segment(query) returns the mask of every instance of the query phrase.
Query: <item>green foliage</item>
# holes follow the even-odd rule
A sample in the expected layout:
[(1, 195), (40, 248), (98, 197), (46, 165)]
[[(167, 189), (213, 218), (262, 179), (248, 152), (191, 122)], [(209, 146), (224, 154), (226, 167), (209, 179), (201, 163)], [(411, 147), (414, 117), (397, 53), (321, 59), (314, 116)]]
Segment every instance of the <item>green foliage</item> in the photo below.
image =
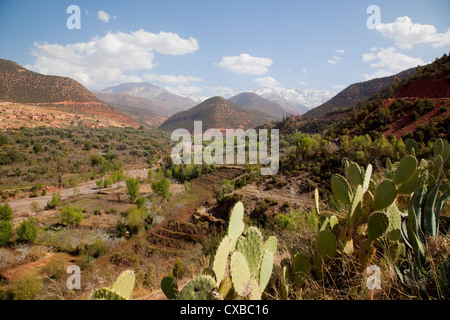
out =
[(0, 247), (4, 246), (9, 242), (13, 235), (14, 234), (13, 227), (10, 221), (6, 220), (0, 220)]
[(137, 198), (139, 194), (140, 184), (139, 178), (134, 178), (136, 179), (130, 178), (126, 180), (127, 192), (127, 193), (129, 196), (131, 201), (134, 202)]
[(159, 180), (152, 183), (152, 185), (151, 185), (154, 192), (158, 195), (166, 199), (170, 198), (171, 195), (169, 190), (170, 188), (170, 184), (168, 180), (169, 179), (163, 178)]
[(184, 276), (185, 272), (185, 270), (183, 262), (178, 258), (175, 262), (173, 267), (172, 269), (172, 273), (175, 279), (180, 279)]
[(83, 213), (82, 209), (75, 207), (69, 206), (61, 209), (61, 222), (69, 226), (79, 225), (81, 222), (83, 218)]
[(7, 204), (1, 205), (0, 206), (0, 221), (11, 221), (13, 218), (13, 213), (12, 209), (9, 204), (5, 203)]
[(33, 242), (37, 239), (38, 233), (38, 226), (37, 228), (38, 223), (36, 219), (32, 218), (30, 218), (21, 223), (17, 228), (16, 231), (17, 236), (19, 241), (28, 242)]
[(144, 227), (144, 223), (148, 215), (147, 211), (145, 207), (142, 207), (139, 209), (136, 207), (132, 208), (130, 208), (126, 213), (126, 218), (127, 228), (131, 235), (136, 234), (138, 234), (140, 230)]
[(59, 191), (58, 193), (54, 193), (52, 194), (52, 198), (49, 202), (48, 200), (47, 206), (48, 208), (52, 209), (56, 207), (61, 205), (62, 203), (62, 198), (60, 194), (59, 195)]
[(38, 277), (34, 275), (25, 275), (25, 276), (16, 281), (12, 285), (12, 290), (14, 300), (33, 300), (37, 298), (44, 288), (42, 278)]

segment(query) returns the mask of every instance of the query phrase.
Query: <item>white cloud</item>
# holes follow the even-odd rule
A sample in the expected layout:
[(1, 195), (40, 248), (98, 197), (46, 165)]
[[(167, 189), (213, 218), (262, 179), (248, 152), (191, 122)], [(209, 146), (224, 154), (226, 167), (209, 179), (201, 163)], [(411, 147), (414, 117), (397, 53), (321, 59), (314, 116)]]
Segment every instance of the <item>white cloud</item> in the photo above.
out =
[(255, 78), (254, 81), (256, 83), (261, 87), (275, 87), (279, 85), (279, 84), (274, 78), (270, 77), (263, 77), (259, 78)]
[(102, 10), (98, 11), (98, 19), (99, 19), (105, 23), (109, 23), (110, 17), (110, 15), (106, 12)]
[(335, 89), (342, 89), (346, 88), (346, 85), (333, 85), (332, 87)]
[(335, 52), (343, 54), (345, 53), (345, 50), (343, 49), (337, 49), (339, 50), (335, 50)]
[(233, 56), (223, 57), (219, 63), (215, 65), (232, 72), (236, 74), (262, 75), (268, 72), (269, 70), (268, 68), (272, 65), (273, 61), (271, 59), (267, 58), (253, 57), (246, 53), (242, 53), (241, 55), (237, 56)]
[(394, 47), (386, 48), (380, 48), (378, 52), (365, 53), (362, 58), (364, 62), (371, 62), (370, 67), (372, 69), (380, 69), (371, 74), (363, 74), (363, 77), (367, 80), (379, 77), (389, 76), (409, 68), (415, 67), (418, 65), (424, 65), (425, 63), (422, 59), (418, 58), (411, 57), (404, 54), (398, 52)]
[(192, 82), (201, 82), (204, 80), (202, 79), (197, 77), (189, 76), (184, 76), (164, 75), (160, 75), (152, 73), (153, 74), (145, 74), (141, 77), (147, 81), (156, 81), (170, 84), (175, 85), (186, 85)]
[[(161, 32), (156, 34), (142, 30), (128, 33), (118, 32), (109, 32), (103, 37), (94, 37), (90, 41), (65, 45), (42, 43), (33, 43), (32, 54), (36, 59), (33, 65), (26, 67), (37, 72), (71, 77), (86, 86), (94, 88), (102, 88), (112, 83), (135, 81), (142, 81), (141, 77), (132, 73), (138, 70), (153, 69), (158, 63), (154, 61), (155, 57), (155, 52), (163, 54), (176, 55), (182, 55), (194, 52), (199, 49), (197, 40), (193, 38), (185, 39), (174, 33)], [(168, 77), (160, 76), (167, 81), (171, 81)], [(176, 82), (177, 78), (171, 80)]]
[(305, 68), (303, 68), (302, 71), (304, 74), (308, 74), (308, 70)]
[(393, 23), (379, 24), (375, 27), (375, 30), (381, 33), (384, 37), (394, 40), (397, 46), (403, 49), (411, 49), (414, 45), (424, 43), (429, 43), (435, 48), (439, 48), (444, 46), (450, 44), (450, 29), (448, 29), (446, 33), (438, 33), (434, 25), (422, 25), (418, 23), (413, 23), (412, 20), (407, 16), (399, 17)]
[(303, 85), (307, 85), (308, 83), (304, 81), (298, 81), (298, 84)]
[(327, 63), (333, 64), (333, 65), (337, 63), (341, 60), (340, 57), (336, 56), (334, 56), (333, 59), (326, 60), (329, 62)]

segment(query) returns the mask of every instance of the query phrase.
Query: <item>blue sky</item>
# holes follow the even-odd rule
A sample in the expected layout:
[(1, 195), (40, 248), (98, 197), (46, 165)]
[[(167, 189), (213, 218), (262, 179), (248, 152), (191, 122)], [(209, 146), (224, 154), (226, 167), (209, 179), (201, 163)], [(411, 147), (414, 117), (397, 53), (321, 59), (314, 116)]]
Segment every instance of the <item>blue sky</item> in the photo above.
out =
[[(112, 1), (50, 0), (44, 1), (0, 0), (0, 57), (11, 60), (38, 72), (72, 77), (91, 89), (101, 89), (111, 85), (131, 81), (145, 81), (157, 84), (177, 93), (210, 96), (227, 92), (241, 92), (264, 86), (278, 86), (287, 88), (322, 89), (337, 92), (349, 84), (396, 73), (418, 64), (428, 63), (450, 51), (450, 0), (413, 1), (296, 1), (236, 0), (218, 1), (213, 0), (155, 1)], [(80, 9), (81, 30), (69, 30), (65, 24), (69, 16), (66, 12), (68, 5), (77, 5)], [(380, 7), (381, 20), (376, 29), (368, 30), (366, 22), (371, 15), (365, 11), (371, 4)]]

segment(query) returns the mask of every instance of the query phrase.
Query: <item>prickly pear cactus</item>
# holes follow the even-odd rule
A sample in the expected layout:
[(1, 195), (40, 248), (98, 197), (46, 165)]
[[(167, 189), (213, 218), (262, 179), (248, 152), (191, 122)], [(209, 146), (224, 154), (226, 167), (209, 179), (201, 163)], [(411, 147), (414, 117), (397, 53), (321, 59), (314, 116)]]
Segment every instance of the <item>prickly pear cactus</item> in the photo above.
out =
[(216, 290), (217, 286), (216, 282), (211, 276), (205, 275), (201, 275), (187, 284), (181, 291), (176, 300), (216, 300), (220, 298), (220, 296)]
[(363, 179), (361, 169), (358, 164), (354, 163), (355, 162), (350, 162), (349, 165), (347, 172), (346, 177), (354, 187), (358, 186), (363, 184)]
[(389, 226), (389, 219), (387, 215), (385, 213), (381, 212), (375, 212), (369, 217), (368, 226), (368, 237), (370, 241), (374, 241), (378, 238), (382, 236), (387, 230)]
[(219, 289), (219, 293), (224, 299), (229, 300), (233, 298), (234, 296), (234, 291), (232, 283), (230, 277), (226, 277), (221, 283)]
[(412, 139), (408, 139), (405, 143), (406, 152), (412, 155), (416, 155), (418, 153), (419, 149), (419, 148), (416, 142)]
[(93, 299), (114, 300), (130, 300), (134, 288), (135, 282), (135, 274), (133, 270), (128, 270), (121, 273), (111, 288), (102, 288), (96, 291), (93, 296)]
[(261, 263), (259, 278), (259, 288), (261, 292), (264, 291), (270, 279), (272, 273), (274, 258), (274, 253), (268, 250), (265, 250)]
[(226, 235), (222, 240), (217, 250), (213, 264), (213, 269), (216, 276), (217, 283), (221, 283), (225, 276), (225, 274), (227, 266), (228, 258), (230, 251), (231, 248), (230, 243), (230, 238)]
[(178, 287), (176, 281), (171, 277), (166, 277), (162, 279), (161, 284), (161, 289), (165, 295), (169, 300), (175, 300), (177, 297), (179, 293), (178, 291)]
[(339, 239), (342, 245), (342, 252), (346, 253), (347, 254), (352, 254), (354, 250), (353, 243), (353, 231), (351, 227), (345, 226), (341, 231), (339, 235)]
[(412, 176), (410, 178), (400, 185), (396, 192), (399, 194), (410, 194), (420, 189), (422, 185), (423, 185), (427, 182), (428, 178), (427, 162), (423, 159), (422, 159), (419, 165)]
[(363, 186), (363, 192), (366, 193), (369, 189), (372, 173), (373, 168), (371, 164), (369, 164), (366, 169), (364, 177)]
[(293, 262), (293, 266), (292, 266), (294, 273), (295, 281), (298, 286), (301, 287), (304, 285), (309, 274), (311, 267), (309, 259), (309, 256), (298, 253), (294, 256)]
[(264, 250), (268, 250), (274, 254), (276, 254), (275, 253), (277, 249), (277, 244), (278, 242), (276, 237), (274, 236), (272, 236), (268, 238), (264, 244)]
[(228, 235), (230, 238), (230, 244), (231, 250), (234, 250), (238, 239), (244, 230), (245, 226), (243, 221), (244, 209), (242, 202), (238, 202), (234, 207), (230, 216), (230, 220), (228, 228)]
[(416, 157), (415, 157), (411, 155), (406, 155), (400, 162), (395, 172), (393, 180), (395, 184), (399, 184), (404, 182), (406, 181), (412, 176), (416, 169), (418, 164)]
[(243, 297), (246, 293), (246, 288), (250, 280), (251, 276), (246, 259), (240, 252), (236, 251), (231, 255), (230, 264), (230, 273), (233, 286), (237, 294)]
[(401, 213), (397, 206), (396, 207), (395, 203), (389, 207), (386, 211), (386, 213), (389, 219), (389, 226), (387, 230), (387, 236), (390, 241), (399, 241), (401, 237)]
[(251, 227), (246, 229), (238, 240), (236, 247), (238, 251), (242, 253), (246, 260), (249, 268), (250, 273), (254, 276), (258, 275), (262, 257), (263, 249), (263, 239), (261, 233), (256, 227)]
[(392, 181), (388, 180), (382, 180), (378, 185), (375, 192), (374, 196), (374, 200), (372, 204), (372, 208), (375, 210), (380, 210), (386, 208), (392, 204), (395, 200), (397, 195), (397, 191), (395, 185)]
[(337, 199), (345, 204), (350, 204), (352, 198), (350, 186), (348, 182), (345, 178), (338, 174), (334, 174), (331, 179), (331, 187), (334, 194)]
[(107, 287), (97, 290), (94, 294), (93, 297), (94, 300), (129, 300), (124, 296), (122, 295), (118, 292), (111, 289)]
[(351, 206), (350, 211), (348, 215), (347, 225), (351, 227), (353, 227), (360, 218), (362, 215), (362, 209), (363, 191), (363, 187), (360, 185), (358, 185), (351, 203)]
[(327, 260), (332, 257), (336, 254), (336, 240), (335, 236), (331, 231), (327, 230), (322, 230), (324, 231), (319, 232), (316, 244), (317, 252), (319, 257), (326, 261)]

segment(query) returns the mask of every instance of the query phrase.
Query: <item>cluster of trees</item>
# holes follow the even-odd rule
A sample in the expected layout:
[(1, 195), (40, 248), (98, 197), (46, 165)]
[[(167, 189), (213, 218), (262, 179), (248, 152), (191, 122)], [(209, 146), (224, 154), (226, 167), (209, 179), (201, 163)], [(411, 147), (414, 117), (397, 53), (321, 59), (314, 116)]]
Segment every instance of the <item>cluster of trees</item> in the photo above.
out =
[[(13, 212), (11, 208), (8, 204), (0, 205), (0, 246), (5, 246), (10, 242), (14, 235), (14, 229), (11, 222), (13, 218)], [(37, 219), (31, 218), (24, 221), (16, 228), (15, 232), (17, 236), (17, 241), (22, 242), (34, 242), (37, 238), (38, 234)]]

